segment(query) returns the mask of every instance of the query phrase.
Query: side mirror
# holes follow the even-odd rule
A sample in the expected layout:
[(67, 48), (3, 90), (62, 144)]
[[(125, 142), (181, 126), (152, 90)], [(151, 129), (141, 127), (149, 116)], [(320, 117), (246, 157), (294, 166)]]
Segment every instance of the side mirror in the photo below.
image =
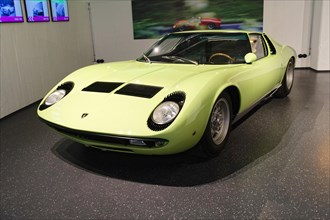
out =
[(253, 53), (247, 53), (244, 58), (245, 62), (248, 64), (250, 64), (257, 60), (257, 56)]

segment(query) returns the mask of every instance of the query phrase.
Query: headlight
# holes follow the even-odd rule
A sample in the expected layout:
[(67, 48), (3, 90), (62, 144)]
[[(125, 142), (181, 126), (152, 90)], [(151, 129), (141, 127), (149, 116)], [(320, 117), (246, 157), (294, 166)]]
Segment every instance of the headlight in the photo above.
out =
[(48, 106), (52, 105), (56, 103), (62, 99), (66, 94), (66, 91), (62, 89), (61, 90), (57, 90), (47, 97), (44, 104)]
[(178, 113), (179, 113), (180, 109), (179, 105), (175, 102), (171, 101), (168, 101), (161, 103), (154, 111), (151, 118), (154, 123), (161, 125), (166, 124), (174, 120)]
[(148, 119), (147, 124), (150, 129), (154, 131), (160, 131), (165, 129), (173, 123), (173, 122), (177, 117), (184, 105), (186, 97), (185, 93), (181, 91), (177, 91), (172, 93), (165, 97), (163, 101), (152, 111)]
[(74, 85), (74, 83), (72, 82), (66, 82), (57, 87), (56, 90), (51, 93), (39, 107), (39, 110), (43, 110), (53, 105), (58, 102), (62, 99), (73, 89)]

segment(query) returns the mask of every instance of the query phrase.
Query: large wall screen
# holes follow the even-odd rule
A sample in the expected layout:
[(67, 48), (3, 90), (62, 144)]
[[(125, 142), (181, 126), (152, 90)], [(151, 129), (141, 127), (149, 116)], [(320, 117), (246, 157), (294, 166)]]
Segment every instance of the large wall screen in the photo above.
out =
[(158, 38), (163, 35), (175, 31), (210, 29), (219, 29), (223, 30), (228, 29), (262, 31), (263, 27), (263, 6), (264, 0), (176, 0), (166, 1), (144, 0), (132, 0), (134, 36), (135, 39)]

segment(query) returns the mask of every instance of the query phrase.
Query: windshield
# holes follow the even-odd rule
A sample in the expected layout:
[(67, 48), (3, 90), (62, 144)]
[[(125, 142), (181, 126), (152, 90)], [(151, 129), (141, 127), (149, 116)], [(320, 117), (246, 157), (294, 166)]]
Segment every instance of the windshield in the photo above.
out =
[(244, 56), (251, 51), (251, 46), (247, 34), (243, 33), (191, 33), (176, 33), (167, 35), (154, 44), (150, 49), (139, 58), (137, 60), (143, 62), (187, 63), (196, 64), (208, 64), (212, 65), (244, 63)]

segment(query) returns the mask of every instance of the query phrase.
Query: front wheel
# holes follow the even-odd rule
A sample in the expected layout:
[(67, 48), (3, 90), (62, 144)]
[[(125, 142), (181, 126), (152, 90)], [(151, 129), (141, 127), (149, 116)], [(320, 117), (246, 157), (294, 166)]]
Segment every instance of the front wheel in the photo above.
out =
[(200, 145), (204, 152), (207, 156), (212, 157), (217, 156), (224, 148), (230, 132), (232, 119), (232, 103), (229, 95), (224, 91), (218, 98), (213, 107), (211, 112), (207, 126), (205, 130), (202, 138), (200, 142)]
[(276, 92), (274, 95), (276, 96), (274, 97), (282, 98), (286, 97), (291, 91), (293, 85), (294, 77), (294, 62), (293, 58), (291, 58), (288, 63), (281, 85), (281, 86)]

